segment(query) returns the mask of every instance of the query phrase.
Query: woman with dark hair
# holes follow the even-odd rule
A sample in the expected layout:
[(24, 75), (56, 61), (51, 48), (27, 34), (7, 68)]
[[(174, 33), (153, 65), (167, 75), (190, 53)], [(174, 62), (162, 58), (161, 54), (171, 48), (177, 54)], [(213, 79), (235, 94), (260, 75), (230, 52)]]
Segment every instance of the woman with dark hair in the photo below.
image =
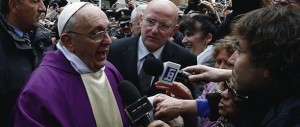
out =
[(212, 17), (205, 15), (195, 15), (187, 20), (185, 24), (186, 29), (185, 29), (184, 33), (185, 35), (182, 42), (189, 51), (194, 54), (197, 55), (197, 64), (200, 64), (204, 65), (213, 66), (212, 62), (212, 58), (213, 44), (215, 40), (214, 37), (217, 31), (217, 28)]

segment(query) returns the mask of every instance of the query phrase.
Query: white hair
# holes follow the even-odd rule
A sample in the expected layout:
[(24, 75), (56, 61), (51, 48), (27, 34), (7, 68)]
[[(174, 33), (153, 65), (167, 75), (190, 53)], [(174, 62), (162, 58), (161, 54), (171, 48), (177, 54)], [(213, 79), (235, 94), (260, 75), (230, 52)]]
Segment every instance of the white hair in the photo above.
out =
[(134, 9), (131, 14), (131, 23), (136, 24), (138, 21), (138, 17), (143, 14), (143, 13), (147, 6), (147, 4), (142, 4), (140, 5), (135, 8)]

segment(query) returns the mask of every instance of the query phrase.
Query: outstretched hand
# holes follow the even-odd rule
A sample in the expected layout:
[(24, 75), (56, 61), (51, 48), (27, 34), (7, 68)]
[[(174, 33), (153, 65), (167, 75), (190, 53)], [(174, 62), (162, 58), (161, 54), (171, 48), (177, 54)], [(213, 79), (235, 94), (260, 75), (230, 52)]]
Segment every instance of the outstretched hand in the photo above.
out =
[(211, 81), (218, 82), (222, 81), (227, 80), (231, 77), (232, 73), (232, 71), (231, 70), (223, 69), (213, 68), (208, 66), (202, 65), (193, 65), (195, 66), (190, 66), (183, 69), (181, 70), (186, 71), (192, 74), (193, 75), (189, 76), (189, 81), (195, 83), (201, 81)]
[(166, 91), (166, 94), (175, 98), (182, 99), (193, 99), (191, 92), (186, 86), (179, 82), (173, 82), (173, 84), (172, 85), (168, 85), (158, 82), (155, 84), (158, 89)]

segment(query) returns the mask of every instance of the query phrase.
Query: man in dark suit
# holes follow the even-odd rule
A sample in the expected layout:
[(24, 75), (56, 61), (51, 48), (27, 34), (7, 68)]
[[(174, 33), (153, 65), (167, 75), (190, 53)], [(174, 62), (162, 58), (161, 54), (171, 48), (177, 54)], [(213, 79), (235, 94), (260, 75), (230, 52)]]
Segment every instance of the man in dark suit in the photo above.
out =
[[(155, 0), (149, 3), (144, 13), (141, 17), (141, 34), (138, 36), (124, 39), (114, 40), (112, 43), (108, 57), (108, 61), (112, 62), (117, 68), (121, 73), (125, 80), (132, 82), (140, 90), (141, 94), (149, 96), (164, 92), (155, 88), (153, 84), (156, 80), (152, 77), (152, 85), (149, 84), (148, 88), (144, 90), (141, 85), (139, 79), (139, 74), (142, 69), (143, 63), (147, 54), (151, 53), (158, 59), (164, 62), (169, 61), (180, 64), (182, 68), (193, 65), (197, 64), (196, 60), (196, 56), (190, 53), (185, 49), (174, 43), (167, 40), (174, 35), (178, 28), (177, 20), (178, 18), (178, 10), (175, 4), (168, 0)], [(193, 87), (190, 83), (186, 83), (186, 86), (193, 92)]]

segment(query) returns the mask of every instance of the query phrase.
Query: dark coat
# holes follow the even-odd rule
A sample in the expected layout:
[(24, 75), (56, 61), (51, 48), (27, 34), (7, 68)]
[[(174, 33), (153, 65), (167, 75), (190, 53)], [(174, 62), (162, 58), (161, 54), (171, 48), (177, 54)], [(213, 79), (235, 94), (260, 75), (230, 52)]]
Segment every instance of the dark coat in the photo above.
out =
[(296, 94), (285, 98), (279, 103), (271, 107), (267, 114), (264, 118), (262, 124), (262, 126), (267, 127), (299, 127), (300, 125), (300, 96), (297, 92)]
[[(133, 37), (122, 39), (118, 39), (113, 41), (109, 51), (108, 60), (109, 61), (119, 70), (124, 79), (129, 81), (136, 85), (136, 86), (140, 92), (141, 90), (139, 84), (137, 67), (137, 63), (138, 55), (137, 56), (138, 41), (140, 36), (136, 36), (138, 37)], [(197, 64), (196, 56), (192, 54), (188, 51), (182, 47), (181, 47), (176, 44), (171, 42), (167, 42), (162, 52), (162, 55), (161, 60), (164, 62), (170, 61), (176, 63), (180, 64), (182, 68), (193, 65)], [(164, 91), (158, 90), (152, 83), (151, 88), (148, 89), (146, 93), (140, 93), (143, 95), (151, 96), (156, 94), (159, 93), (165, 93)], [(194, 87), (190, 84), (185, 84), (192, 92)]]
[(12, 28), (6, 23), (6, 21), (2, 15), (0, 15), (0, 107), (1, 113), (0, 122), (0, 127), (7, 126), (11, 113), (15, 101), (19, 94), (19, 92), (23, 86), (30, 74), (33, 70), (35, 66), (35, 57), (33, 48), (25, 44), (25, 39), (21, 39), (14, 33)]

